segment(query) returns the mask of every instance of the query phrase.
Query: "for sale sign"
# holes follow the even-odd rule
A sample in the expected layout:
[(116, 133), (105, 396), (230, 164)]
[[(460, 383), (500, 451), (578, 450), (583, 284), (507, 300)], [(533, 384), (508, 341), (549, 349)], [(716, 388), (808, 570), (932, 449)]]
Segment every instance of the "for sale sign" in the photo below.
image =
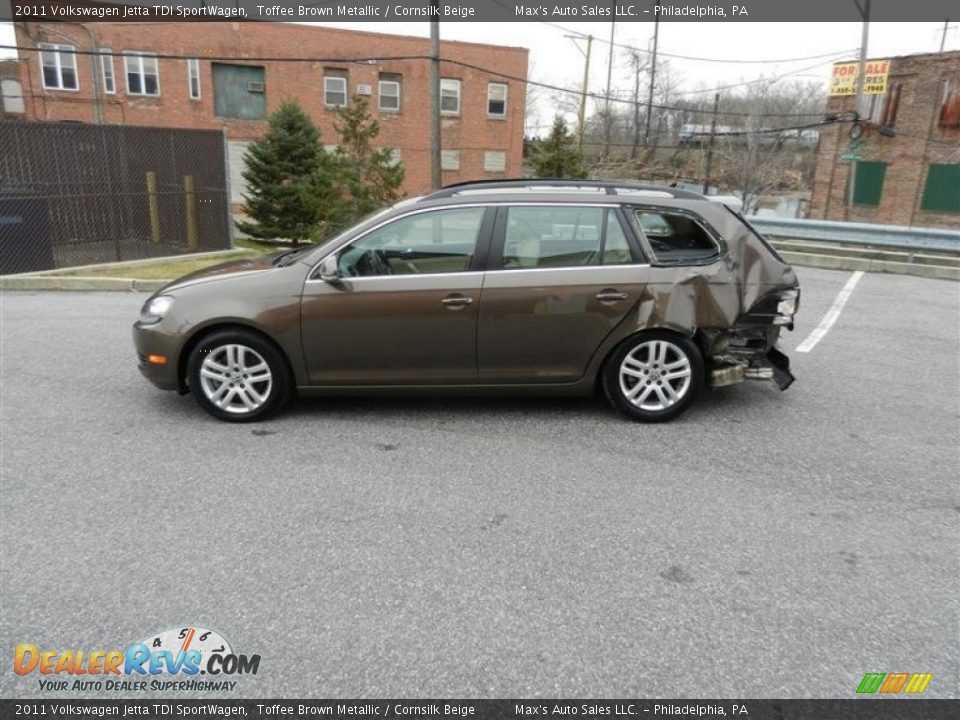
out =
[[(859, 68), (859, 62), (846, 62), (833, 65), (829, 96), (843, 96), (856, 94), (857, 79)], [(885, 94), (887, 89), (890, 60), (866, 60), (863, 88), (863, 94)]]

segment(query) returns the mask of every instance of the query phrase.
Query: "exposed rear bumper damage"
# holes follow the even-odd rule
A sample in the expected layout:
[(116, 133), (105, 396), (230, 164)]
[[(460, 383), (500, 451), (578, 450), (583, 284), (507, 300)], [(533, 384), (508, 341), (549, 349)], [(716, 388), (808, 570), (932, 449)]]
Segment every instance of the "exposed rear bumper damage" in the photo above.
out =
[(711, 356), (713, 361), (710, 376), (710, 387), (721, 387), (735, 384), (748, 380), (772, 380), (781, 391), (787, 389), (796, 379), (790, 371), (790, 362), (788, 357), (776, 347), (779, 334), (779, 327), (771, 326), (751, 326), (738, 328), (728, 333), (722, 333), (714, 338)]

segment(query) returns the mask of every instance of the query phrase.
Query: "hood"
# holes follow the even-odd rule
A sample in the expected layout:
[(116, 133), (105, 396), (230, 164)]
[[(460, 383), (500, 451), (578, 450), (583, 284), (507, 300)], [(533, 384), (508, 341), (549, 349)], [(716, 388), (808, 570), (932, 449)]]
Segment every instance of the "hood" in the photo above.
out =
[(263, 256), (230, 261), (192, 272), (177, 279), (162, 288), (158, 293), (191, 285), (223, 279), (243, 274), (262, 272), (274, 269), (273, 261), (276, 256)]

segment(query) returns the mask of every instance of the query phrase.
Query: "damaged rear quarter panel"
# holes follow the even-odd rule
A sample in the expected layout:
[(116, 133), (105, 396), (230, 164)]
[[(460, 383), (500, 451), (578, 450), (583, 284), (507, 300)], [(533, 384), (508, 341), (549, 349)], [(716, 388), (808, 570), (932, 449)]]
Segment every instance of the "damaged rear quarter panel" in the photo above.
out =
[[(772, 291), (798, 286), (796, 275), (790, 266), (777, 259), (751, 231), (723, 206), (709, 201), (693, 204), (688, 201), (678, 209), (692, 209), (723, 241), (726, 247), (717, 260), (706, 264), (668, 265), (651, 265), (648, 283), (643, 290), (635, 311), (618, 333), (617, 342), (639, 330), (668, 329), (690, 336), (699, 331), (705, 340), (709, 355), (721, 351), (731, 330), (740, 318), (762, 297)], [(775, 343), (780, 328), (772, 326), (764, 330), (769, 344)]]

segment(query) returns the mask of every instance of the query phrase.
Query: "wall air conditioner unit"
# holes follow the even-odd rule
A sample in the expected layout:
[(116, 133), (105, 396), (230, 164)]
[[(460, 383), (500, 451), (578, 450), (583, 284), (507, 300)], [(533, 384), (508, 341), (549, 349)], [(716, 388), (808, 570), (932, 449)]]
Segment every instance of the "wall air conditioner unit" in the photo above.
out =
[(265, 92), (265, 83), (261, 82), (248, 82), (248, 92), (261, 94)]
[(357, 87), (357, 94), (363, 96), (368, 96), (372, 95), (372, 86), (368, 84), (359, 84)]

